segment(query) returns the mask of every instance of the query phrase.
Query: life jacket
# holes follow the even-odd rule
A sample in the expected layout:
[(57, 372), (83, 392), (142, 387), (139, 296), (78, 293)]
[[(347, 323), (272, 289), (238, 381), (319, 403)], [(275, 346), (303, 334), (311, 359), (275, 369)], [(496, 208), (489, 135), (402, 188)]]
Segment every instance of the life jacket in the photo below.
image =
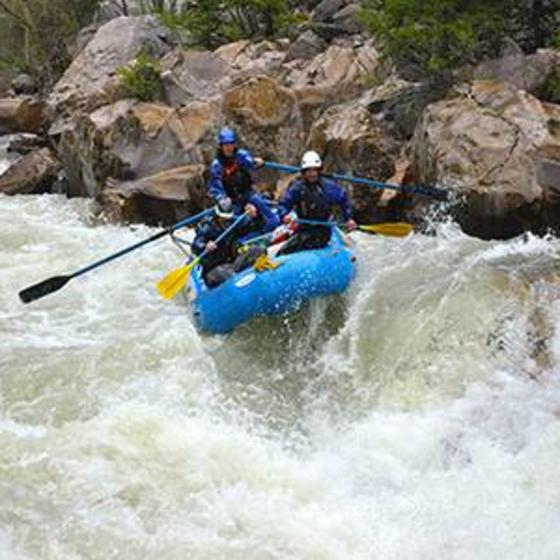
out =
[[(219, 265), (228, 263), (234, 261), (237, 255), (236, 237), (233, 233), (221, 241), (216, 249), (203, 257), (201, 263), (203, 267), (203, 275), (207, 274), (212, 269)], [(218, 224), (215, 222), (209, 224), (212, 234), (208, 237), (207, 241), (211, 239), (215, 240), (230, 224)]]
[(249, 170), (239, 165), (235, 159), (236, 158), (223, 158), (221, 161), (223, 169), (222, 172), (222, 184), (227, 195), (235, 202), (242, 200), (247, 195), (251, 188), (252, 180)]
[(298, 217), (311, 220), (325, 221), (329, 219), (331, 215), (331, 205), (328, 201), (324, 192), (322, 182), (319, 178), (318, 182), (310, 183), (303, 181), (301, 183), (301, 198), (296, 208)]

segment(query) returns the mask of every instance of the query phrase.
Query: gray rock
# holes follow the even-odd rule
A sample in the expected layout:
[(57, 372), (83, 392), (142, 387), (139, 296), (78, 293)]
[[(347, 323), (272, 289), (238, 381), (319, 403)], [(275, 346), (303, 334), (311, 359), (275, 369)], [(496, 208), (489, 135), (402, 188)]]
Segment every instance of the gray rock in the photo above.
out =
[(49, 133), (58, 136), (64, 129), (69, 127), (73, 115), (81, 111), (90, 112), (101, 106), (123, 98), (127, 94), (121, 86), (117, 73), (119, 68), (132, 62), (141, 50), (159, 58), (170, 49), (166, 41), (165, 31), (154, 17), (119, 17), (102, 26), (92, 39), (73, 61), (53, 90), (47, 101), (47, 116), (52, 123)]
[(356, 3), (352, 3), (339, 10), (333, 17), (333, 24), (339, 29), (350, 35), (351, 34), (358, 33), (363, 29), (357, 19), (357, 14), (360, 9), (360, 5)]
[(525, 90), (543, 100), (555, 102), (560, 101), (560, 92), (556, 92), (557, 98), (554, 97), (555, 91), (552, 82), (560, 82), (560, 52), (549, 49), (542, 49), (531, 55), (515, 54), (481, 63), (474, 69), (474, 77), (478, 80), (493, 80), (510, 84), (516, 88)]
[(10, 154), (25, 155), (40, 148), (45, 147), (45, 139), (42, 137), (35, 134), (21, 133), (9, 137), (9, 142), (7, 148), (7, 152)]
[(315, 9), (312, 16), (312, 22), (332, 22), (332, 17), (350, 2), (347, 0), (323, 0)]
[(162, 78), (165, 100), (171, 105), (176, 107), (184, 105), (194, 99), (207, 99), (221, 92), (220, 82), (228, 72), (228, 65), (220, 56), (208, 51), (185, 51), (176, 48), (161, 61), (162, 71)]
[(109, 180), (107, 186), (97, 198), (105, 218), (114, 223), (127, 223), (140, 222), (156, 225), (171, 225), (183, 217), (201, 210), (208, 203), (204, 176), (205, 166), (200, 164), (194, 164), (166, 170), (137, 180), (120, 182)]
[(325, 41), (311, 30), (308, 30), (301, 35), (292, 45), (288, 51), (285, 61), (287, 62), (296, 59), (310, 59), (317, 55), (325, 49), (327, 45)]
[(114, 2), (108, 1), (103, 1), (99, 3), (93, 18), (94, 23), (102, 25), (112, 20), (125, 15), (134, 15), (132, 14), (124, 14), (122, 7), (117, 6)]
[(37, 92), (37, 85), (34, 79), (28, 74), (22, 73), (12, 80), (11, 85), (13, 92), (17, 95), (31, 95)]

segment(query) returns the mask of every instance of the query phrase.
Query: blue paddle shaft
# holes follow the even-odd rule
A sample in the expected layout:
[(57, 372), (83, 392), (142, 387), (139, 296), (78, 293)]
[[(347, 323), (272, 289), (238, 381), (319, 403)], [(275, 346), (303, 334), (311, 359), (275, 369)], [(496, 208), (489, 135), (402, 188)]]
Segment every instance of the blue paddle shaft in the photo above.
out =
[(164, 230), (144, 240), (134, 244), (91, 264), (82, 268), (70, 275), (70, 278), (74, 278), (82, 275), (111, 261), (116, 259), (158, 239), (176, 230), (191, 224), (214, 212), (214, 208), (210, 208), (193, 216), (184, 219)]
[[(445, 190), (427, 186), (419, 185), (395, 185), (372, 180), (370, 179), (340, 174), (333, 174), (329, 175), (325, 175), (325, 177), (341, 181), (345, 181), (368, 186), (375, 188), (395, 190), (404, 193), (409, 192), (429, 196), (434, 196), (441, 199), (447, 199), (447, 193)], [(298, 167), (266, 161), (263, 165), (268, 168), (290, 173), (296, 173), (301, 171)]]
[[(247, 215), (245, 212), (235, 219), (235, 221), (222, 232), (213, 242), (217, 245), (232, 231), (244, 220)], [(197, 263), (208, 254), (208, 250), (206, 248), (196, 259)]]

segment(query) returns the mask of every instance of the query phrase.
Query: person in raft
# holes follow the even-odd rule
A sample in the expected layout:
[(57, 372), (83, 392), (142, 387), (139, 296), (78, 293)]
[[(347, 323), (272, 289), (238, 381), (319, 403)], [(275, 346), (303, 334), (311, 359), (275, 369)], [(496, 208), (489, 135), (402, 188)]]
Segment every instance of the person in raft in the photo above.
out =
[[(217, 206), (213, 215), (204, 220), (198, 225), (192, 247), (193, 254), (199, 255), (206, 250), (207, 254), (201, 259), (202, 277), (208, 287), (215, 287), (222, 283), (233, 275), (253, 265), (259, 256), (265, 253), (265, 249), (254, 246), (239, 255), (238, 244), (244, 224), (235, 229), (216, 245), (215, 240), (220, 236), (236, 217), (232, 211), (226, 212)], [(251, 218), (247, 215), (246, 220), (250, 222)]]
[(264, 162), (261, 158), (253, 157), (249, 151), (237, 148), (237, 134), (228, 127), (221, 129), (217, 137), (218, 145), (217, 154), (210, 167), (210, 180), (207, 193), (224, 213), (232, 211), (236, 216), (245, 211), (253, 219), (247, 224), (251, 228), (244, 227), (243, 234), (256, 233), (264, 233), (274, 230), (280, 223), (277, 213), (273, 212), (266, 200), (254, 190), (251, 170), (262, 166)]
[[(293, 221), (293, 210), (301, 220), (326, 221), (332, 221), (333, 217), (332, 211), (334, 206), (338, 206), (341, 211), (346, 227), (351, 230), (356, 228), (356, 224), (352, 217), (352, 208), (346, 191), (336, 183), (322, 177), (322, 162), (320, 157), (315, 151), (308, 151), (303, 156), (301, 163), (301, 177), (293, 181), (284, 194), (279, 205), (279, 210), (284, 223), (288, 224)], [(295, 233), (280, 250), (278, 254), (287, 254), (308, 249), (317, 249), (326, 246), (330, 240), (332, 228), (318, 225), (299, 223)]]

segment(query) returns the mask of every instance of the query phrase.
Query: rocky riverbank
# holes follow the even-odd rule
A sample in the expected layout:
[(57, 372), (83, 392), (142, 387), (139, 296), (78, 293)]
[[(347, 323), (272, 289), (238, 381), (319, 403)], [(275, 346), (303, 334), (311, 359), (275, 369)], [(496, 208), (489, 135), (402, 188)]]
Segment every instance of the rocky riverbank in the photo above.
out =
[[(12, 144), (13, 163), (0, 177), (0, 192), (11, 194), (55, 191), (74, 196), (95, 197), (103, 214), (115, 222), (168, 223), (205, 205), (206, 168), (214, 154), (214, 135), (226, 123), (238, 129), (242, 144), (266, 159), (295, 164), (304, 150), (312, 148), (323, 154), (327, 171), (346, 172), (382, 181), (436, 184), (454, 193), (451, 211), (467, 233), (485, 238), (514, 236), (528, 229), (539, 233), (560, 227), (560, 95), (560, 51), (542, 50), (530, 55), (518, 53), (483, 63), (458, 79), (440, 79), (422, 83), (406, 81), (381, 57), (374, 38), (363, 31), (354, 18), (357, 4), (324, 1), (310, 14), (313, 22), (294, 40), (250, 42), (245, 40), (227, 44), (213, 51), (181, 47), (174, 34), (153, 16), (117, 17), (83, 32), (72, 63), (45, 99), (37, 99), (21, 86), (13, 89), (24, 93), (0, 99), (0, 133), (27, 133)], [(426, 209), (427, 198), (417, 204), (362, 187), (349, 187), (359, 220), (369, 221), (397, 215), (418, 218)], [(156, 60), (161, 93), (156, 101), (143, 102), (131, 97), (120, 76), (120, 68), (132, 65), (141, 51)], [(270, 171), (259, 171), (256, 178), (259, 188), (277, 194), (287, 179)]]

